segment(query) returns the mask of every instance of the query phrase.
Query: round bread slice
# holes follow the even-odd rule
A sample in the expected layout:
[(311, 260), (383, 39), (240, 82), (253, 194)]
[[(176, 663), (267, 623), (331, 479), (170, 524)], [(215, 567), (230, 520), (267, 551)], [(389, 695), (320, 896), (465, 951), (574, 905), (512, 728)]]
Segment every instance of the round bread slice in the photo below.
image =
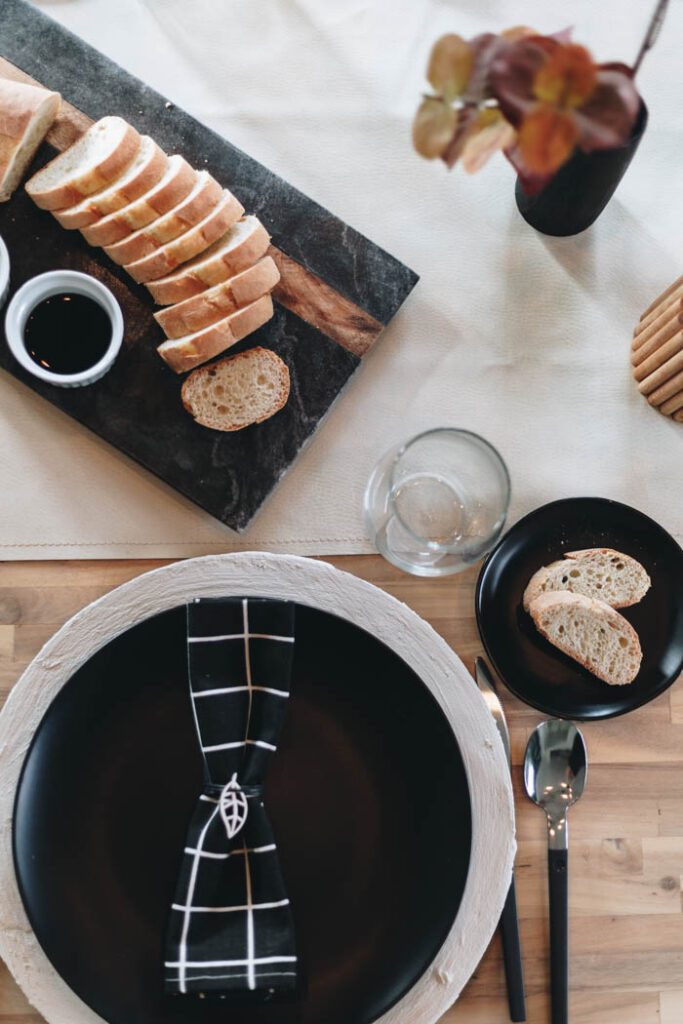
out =
[(624, 685), (632, 683), (639, 671), (642, 659), (642, 651), (637, 633), (628, 621), (618, 612), (602, 601), (564, 591), (543, 593), (530, 603), (529, 611), (537, 629), (552, 644), (579, 663), (598, 678), (611, 685)]
[(61, 98), (59, 93), (49, 91), (41, 87), (11, 80), (0, 78), (0, 203), (8, 200), (16, 189), (35, 153), (59, 113)]
[(26, 192), (41, 209), (58, 210), (79, 203), (82, 199), (104, 188), (114, 181), (134, 159), (140, 147), (140, 137), (137, 131), (120, 117), (108, 116), (96, 122), (70, 147), (59, 154), (29, 180), (26, 186)]
[(67, 229), (83, 229), (132, 202), (155, 186), (162, 178), (167, 168), (168, 157), (150, 136), (142, 136), (139, 150), (136, 156), (120, 176), (108, 187), (88, 197), (72, 207), (53, 212), (60, 225)]
[(241, 219), (206, 251), (171, 275), (152, 281), (147, 285), (155, 301), (162, 306), (186, 300), (224, 281), (250, 266), (266, 254), (271, 238), (257, 217), (250, 215)]
[(167, 307), (153, 315), (169, 339), (178, 339), (216, 323), (239, 309), (249, 305), (270, 292), (280, 279), (280, 273), (272, 257), (266, 256), (250, 267), (224, 282), (176, 305)]
[(219, 183), (206, 171), (201, 171), (197, 175), (194, 187), (183, 201), (166, 214), (111, 246), (107, 246), (103, 249), (116, 264), (122, 265), (142, 259), (166, 243), (174, 239), (204, 219), (219, 203), (223, 194), (223, 190)]
[(272, 350), (257, 347), (196, 370), (185, 380), (181, 392), (184, 407), (200, 425), (219, 431), (236, 431), (268, 419), (283, 408), (289, 398), (290, 378), (287, 365)]
[(272, 318), (274, 310), (271, 295), (267, 294), (249, 305), (205, 328), (181, 338), (164, 342), (157, 349), (160, 355), (176, 373), (184, 373), (218, 355), (262, 326)]
[(82, 233), (87, 242), (94, 246), (103, 246), (110, 245), (152, 222), (176, 206), (190, 193), (196, 181), (197, 173), (183, 157), (177, 154), (169, 157), (165, 173), (157, 184), (132, 203), (125, 206), (84, 229)]
[(651, 583), (650, 577), (640, 563), (631, 557), (609, 548), (595, 548), (565, 553), (564, 558), (538, 570), (529, 582), (523, 596), (523, 608), (528, 611), (532, 601), (542, 593), (565, 590), (601, 600), (615, 608), (627, 607), (639, 602), (649, 590)]
[(186, 262), (204, 252), (217, 239), (222, 236), (228, 227), (236, 222), (244, 211), (238, 200), (227, 190), (222, 193), (219, 201), (203, 220), (180, 235), (143, 258), (131, 263), (125, 264), (124, 268), (136, 282), (143, 283), (167, 275)]

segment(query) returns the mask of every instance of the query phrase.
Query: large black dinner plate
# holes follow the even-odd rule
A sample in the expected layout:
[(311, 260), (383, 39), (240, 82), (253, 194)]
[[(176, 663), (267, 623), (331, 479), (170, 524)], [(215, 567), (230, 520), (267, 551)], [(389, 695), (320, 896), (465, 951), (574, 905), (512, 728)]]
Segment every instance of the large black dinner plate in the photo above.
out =
[[(623, 714), (647, 703), (671, 685), (683, 668), (683, 553), (677, 542), (658, 524), (634, 508), (603, 498), (576, 498), (557, 501), (538, 508), (514, 525), (491, 553), (481, 569), (476, 592), (477, 621), (484, 646), (500, 677), (517, 697), (547, 714), (574, 719), (600, 719)], [(653, 583), (641, 603), (621, 611), (637, 630), (643, 651), (642, 667), (633, 684), (612, 687), (597, 679), (571, 659), (562, 654), (537, 632), (529, 615), (522, 608), (522, 595), (531, 576), (542, 566), (562, 557), (563, 552), (594, 547), (609, 547), (634, 557), (644, 565)]]
[(307, 977), (307, 993), (290, 1005), (245, 1008), (162, 995), (163, 935), (189, 816), (200, 788), (201, 770), (187, 690), (184, 609), (179, 608), (144, 621), (101, 649), (67, 683), (47, 711), (26, 758), (15, 805), (14, 848), (17, 875), (29, 919), (48, 958), (70, 987), (110, 1024), (159, 1024), (163, 1022), (245, 1024), (368, 1024), (393, 1005), (423, 973), (440, 948), (456, 916), (468, 873), (471, 835), (470, 804), (464, 768), (452, 730), (429, 690), (400, 658), (360, 628), (328, 614), (299, 606), (292, 696), (280, 747), (271, 766), (265, 800), (277, 838)]

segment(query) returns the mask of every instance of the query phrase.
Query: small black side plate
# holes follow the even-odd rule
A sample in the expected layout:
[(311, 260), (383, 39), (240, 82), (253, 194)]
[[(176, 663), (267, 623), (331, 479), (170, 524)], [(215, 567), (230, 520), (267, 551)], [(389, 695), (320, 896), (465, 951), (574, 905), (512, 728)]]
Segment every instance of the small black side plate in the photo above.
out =
[(307, 991), (296, 1003), (246, 1006), (162, 994), (163, 937), (189, 819), (201, 784), (201, 768), (187, 686), (184, 607), (140, 623), (104, 647), (74, 675), (48, 709), (28, 753), (18, 789), (14, 820), (15, 865), (24, 903), (39, 942), (64, 981), (110, 1024), (369, 1024), (391, 1007), (426, 970), (454, 924), (470, 863), (471, 827), (468, 781), (452, 729), (430, 692), (399, 657), (363, 630), (336, 617), (298, 605), (292, 691), (281, 743), (270, 770), (265, 800), (277, 840), (307, 982)]
[[(518, 698), (548, 715), (579, 720), (606, 718), (624, 714), (652, 700), (672, 684), (683, 668), (683, 550), (661, 526), (634, 508), (604, 498), (574, 498), (552, 502), (533, 511), (509, 530), (489, 556), (481, 569), (476, 592), (476, 617), (484, 647), (502, 680)], [(608, 686), (556, 649), (539, 634), (522, 606), (522, 596), (529, 579), (540, 567), (561, 558), (564, 552), (594, 547), (610, 547), (638, 559), (652, 579), (652, 587), (640, 604), (620, 610), (638, 632), (643, 650), (642, 668), (632, 685)]]

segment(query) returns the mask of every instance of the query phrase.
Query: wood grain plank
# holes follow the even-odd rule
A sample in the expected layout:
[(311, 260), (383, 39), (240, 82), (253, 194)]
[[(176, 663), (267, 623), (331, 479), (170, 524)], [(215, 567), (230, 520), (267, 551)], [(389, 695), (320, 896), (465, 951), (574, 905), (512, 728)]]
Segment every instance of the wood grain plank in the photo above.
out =
[[(683, 915), (666, 915), (640, 913), (628, 915), (578, 916), (572, 915), (570, 922), (570, 946), (574, 957), (598, 954), (607, 957), (613, 954), (636, 954), (644, 952), (683, 952)], [(525, 958), (543, 960), (547, 958), (548, 948), (548, 921), (542, 914), (531, 917), (522, 917), (521, 925)], [(486, 959), (502, 959), (502, 954), (499, 944), (493, 942)]]
[[(278, 302), (329, 338), (361, 358), (370, 349), (384, 329), (384, 325), (329, 285), (317, 275), (273, 245), (269, 251), (278, 265), (282, 278), (273, 294)], [(60, 151), (72, 144), (94, 121), (64, 99), (61, 111), (47, 137), (48, 142)], [(4, 58), (0, 57), (0, 76), (36, 85), (40, 83)]]
[(14, 654), (14, 649), (15, 629), (14, 625), (0, 624), (0, 659), (11, 659)]
[[(655, 993), (625, 994), (620, 991), (609, 991), (573, 992), (570, 1007), (572, 1024), (659, 1024), (659, 996)], [(488, 997), (469, 998), (467, 991), (464, 997), (442, 1020), (442, 1024), (498, 1024), (507, 1019), (501, 1011), (501, 999)], [(549, 1020), (550, 1006), (547, 994), (533, 994), (528, 1001), (528, 1024), (544, 1024)], [(680, 1024), (681, 1018), (676, 1018), (676, 1024)], [(663, 1019), (661, 1024), (668, 1024)]]
[(658, 801), (658, 820), (659, 826), (658, 831), (660, 836), (679, 836), (683, 834), (683, 797), (672, 797), (665, 795)]
[(660, 1024), (680, 1024), (683, 1019), (683, 989), (675, 991), (660, 993)]
[(670, 703), (670, 716), (672, 724), (683, 725), (683, 686), (679, 685), (675, 685), (670, 691), (669, 699)]
[[(652, 856), (646, 862), (641, 841), (605, 839), (578, 840), (572, 836), (569, 870), (571, 914), (575, 917), (681, 914), (680, 868), (676, 876), (655, 862)], [(547, 912), (547, 890), (546, 841), (521, 842), (516, 864), (518, 906), (523, 916), (540, 916), (545, 919)]]

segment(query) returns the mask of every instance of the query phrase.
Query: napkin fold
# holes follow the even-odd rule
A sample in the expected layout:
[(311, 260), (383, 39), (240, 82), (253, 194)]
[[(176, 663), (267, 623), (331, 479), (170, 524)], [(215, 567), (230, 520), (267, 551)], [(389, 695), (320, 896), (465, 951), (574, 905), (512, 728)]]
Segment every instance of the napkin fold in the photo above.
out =
[(262, 800), (262, 789), (270, 759), (275, 751), (287, 705), (294, 648), (294, 604), (267, 599), (199, 599), (187, 605), (188, 665), (191, 701), (205, 768), (203, 789), (190, 823), (167, 933), (164, 989), (171, 994), (253, 994), (268, 998), (293, 991), (297, 987), (298, 971), (293, 921), (273, 834)]

